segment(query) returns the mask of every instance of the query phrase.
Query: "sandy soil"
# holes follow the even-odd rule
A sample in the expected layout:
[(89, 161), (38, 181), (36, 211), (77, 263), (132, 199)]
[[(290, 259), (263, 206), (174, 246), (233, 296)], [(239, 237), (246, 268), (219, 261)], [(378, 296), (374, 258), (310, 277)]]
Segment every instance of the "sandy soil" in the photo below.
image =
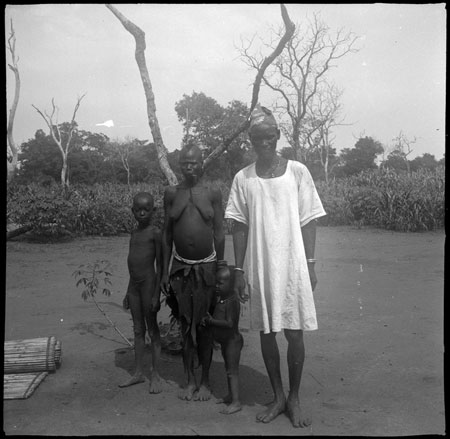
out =
[[(243, 411), (232, 415), (220, 415), (215, 399), (225, 394), (226, 384), (222, 360), (219, 352), (215, 350), (211, 372), (214, 399), (207, 402), (188, 402), (177, 399), (177, 387), (184, 381), (180, 356), (162, 354), (162, 375), (167, 381), (165, 391), (157, 395), (148, 394), (148, 382), (124, 389), (118, 387), (133, 371), (133, 353), (97, 310), (93, 303), (83, 301), (71, 274), (80, 264), (100, 259), (110, 259), (114, 268), (112, 296), (98, 298), (108, 314), (126, 336), (132, 338), (131, 316), (120, 308), (127, 282), (126, 260), (129, 237), (79, 239), (69, 243), (39, 244), (21, 240), (7, 242), (5, 340), (53, 336), (62, 342), (62, 365), (55, 373), (49, 374), (28, 400), (4, 400), (3, 429), (7, 435), (272, 435), (394, 435), (445, 434), (443, 374), (443, 326), (444, 232), (414, 234), (347, 228), (319, 228), (317, 236), (317, 273), (319, 281), (315, 294), (320, 330), (305, 334), (307, 355), (301, 389), (301, 404), (313, 419), (312, 427), (294, 430), (284, 414), (269, 424), (255, 423), (255, 415), (272, 397), (260, 352), (258, 334), (248, 330), (245, 315), (242, 319), (244, 341), (240, 374)], [(278, 334), (284, 383), (287, 389), (286, 346), (283, 334)], [(163, 306), (159, 316), (161, 323), (168, 323), (168, 309)], [(231, 238), (227, 237), (226, 257), (232, 262)]]

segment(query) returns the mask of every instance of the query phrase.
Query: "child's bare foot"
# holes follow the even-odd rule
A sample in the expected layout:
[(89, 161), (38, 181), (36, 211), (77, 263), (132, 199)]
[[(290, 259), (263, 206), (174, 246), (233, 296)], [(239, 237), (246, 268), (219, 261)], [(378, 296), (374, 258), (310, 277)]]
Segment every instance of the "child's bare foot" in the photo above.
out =
[(161, 393), (163, 390), (163, 382), (160, 376), (156, 373), (152, 373), (150, 380), (149, 391), (149, 393), (154, 394)]
[(119, 387), (122, 388), (132, 386), (132, 385), (145, 382), (145, 376), (139, 373), (134, 375), (129, 379), (129, 380), (122, 384), (119, 384)]
[(184, 400), (192, 400), (194, 393), (196, 389), (196, 386), (192, 384), (188, 384), (186, 387), (181, 389), (178, 394), (178, 398)]
[(206, 401), (210, 399), (211, 397), (211, 390), (206, 386), (202, 384), (199, 388), (198, 391), (194, 394), (194, 398), (192, 398), (196, 401)]
[(286, 404), (287, 412), (293, 426), (297, 428), (300, 427), (302, 428), (311, 425), (312, 421), (308, 416), (304, 416), (300, 408), (299, 401), (296, 399), (288, 399)]
[(269, 404), (267, 409), (257, 414), (256, 419), (259, 422), (268, 423), (270, 422), (277, 417), (277, 416), (285, 411), (286, 404), (284, 399), (280, 401), (276, 400)]
[(220, 413), (225, 414), (230, 414), (235, 413), (243, 409), (240, 403), (241, 402), (233, 402), (226, 407), (220, 411)]
[(229, 394), (222, 398), (217, 399), (216, 403), (219, 404), (223, 403), (228, 404), (230, 404), (232, 402), (232, 398), (230, 394)]

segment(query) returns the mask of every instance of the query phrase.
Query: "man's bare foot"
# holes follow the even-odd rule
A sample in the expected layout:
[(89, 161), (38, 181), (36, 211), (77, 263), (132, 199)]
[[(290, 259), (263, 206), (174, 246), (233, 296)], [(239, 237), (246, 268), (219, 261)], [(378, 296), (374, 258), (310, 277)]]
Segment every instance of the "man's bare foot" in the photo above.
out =
[(222, 398), (217, 399), (216, 403), (219, 404), (223, 403), (228, 404), (230, 404), (232, 402), (232, 398), (230, 394), (229, 394)]
[(311, 425), (312, 421), (309, 416), (304, 416), (300, 408), (299, 401), (295, 399), (288, 399), (286, 405), (287, 413), (290, 419), (293, 426), (297, 428), (300, 427), (302, 428)]
[(154, 394), (161, 393), (163, 390), (163, 381), (160, 376), (156, 373), (152, 373), (150, 380), (149, 391), (149, 393)]
[(178, 394), (178, 398), (184, 400), (188, 400), (188, 401), (192, 400), (196, 387), (194, 384), (188, 384), (186, 387), (181, 389)]
[(285, 400), (277, 401), (276, 400), (274, 401), (268, 405), (267, 409), (262, 412), (258, 413), (256, 417), (257, 422), (269, 423), (270, 422), (277, 417), (277, 416), (285, 411), (286, 405)]
[(211, 392), (210, 388), (202, 384), (199, 388), (197, 392), (194, 394), (194, 398), (192, 398), (196, 401), (206, 401), (210, 399), (211, 397)]
[(235, 413), (243, 409), (240, 403), (241, 402), (235, 402), (230, 404), (229, 405), (220, 411), (220, 413), (225, 414), (230, 414)]
[(119, 384), (119, 387), (122, 388), (132, 386), (132, 385), (145, 382), (145, 376), (139, 373), (134, 375), (129, 379), (129, 380), (122, 384)]

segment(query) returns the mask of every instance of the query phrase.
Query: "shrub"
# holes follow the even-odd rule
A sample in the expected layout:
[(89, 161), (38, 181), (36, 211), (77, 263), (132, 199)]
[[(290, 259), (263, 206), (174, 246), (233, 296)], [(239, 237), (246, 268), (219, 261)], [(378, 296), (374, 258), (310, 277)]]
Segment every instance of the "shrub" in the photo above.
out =
[(360, 225), (368, 225), (398, 231), (417, 231), (434, 230), (444, 226), (445, 171), (443, 165), (433, 170), (421, 169), (409, 175), (405, 172), (396, 172), (392, 170), (368, 170), (357, 175), (332, 181), (328, 186), (323, 183), (318, 183), (317, 187), (327, 214), (319, 223), (330, 225), (352, 224), (356, 222)]
[[(365, 171), (358, 175), (331, 181), (327, 185), (323, 182), (317, 182), (317, 188), (327, 215), (319, 219), (319, 225), (365, 225), (401, 231), (417, 231), (434, 230), (444, 226), (445, 210), (445, 170), (442, 165), (434, 170), (421, 169), (411, 174), (386, 170), (373, 170)], [(155, 200), (154, 224), (162, 229), (164, 220), (163, 203), (164, 186), (160, 184), (141, 183), (130, 186), (122, 184), (107, 183), (91, 185), (75, 185), (66, 190), (55, 184), (43, 187), (37, 184), (23, 185), (12, 184), (7, 187), (7, 221), (21, 225), (33, 224), (33, 234), (46, 238), (58, 239), (66, 236), (89, 235), (117, 235), (130, 232), (134, 226), (135, 222), (130, 209), (133, 195), (142, 191), (150, 192)], [(221, 180), (213, 180), (206, 183), (221, 190), (224, 210), (229, 197), (230, 185)], [(227, 225), (224, 221), (224, 230), (229, 231)]]

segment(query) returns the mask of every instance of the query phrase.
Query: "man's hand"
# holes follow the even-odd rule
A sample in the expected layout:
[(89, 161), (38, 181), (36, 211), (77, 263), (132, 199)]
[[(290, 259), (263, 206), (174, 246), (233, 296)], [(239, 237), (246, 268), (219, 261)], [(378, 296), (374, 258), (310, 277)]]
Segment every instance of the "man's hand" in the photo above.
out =
[(243, 274), (243, 272), (239, 271), (235, 271), (234, 292), (237, 296), (240, 302), (243, 303), (247, 302), (249, 298), (249, 295), (245, 292), (246, 286), (245, 280)]
[(308, 267), (312, 291), (314, 291), (317, 284), (317, 278), (316, 276), (314, 264), (310, 263), (307, 263)]
[(129, 309), (129, 304), (128, 295), (126, 294), (123, 300), (123, 303), (122, 304), (124, 309), (127, 310)]

